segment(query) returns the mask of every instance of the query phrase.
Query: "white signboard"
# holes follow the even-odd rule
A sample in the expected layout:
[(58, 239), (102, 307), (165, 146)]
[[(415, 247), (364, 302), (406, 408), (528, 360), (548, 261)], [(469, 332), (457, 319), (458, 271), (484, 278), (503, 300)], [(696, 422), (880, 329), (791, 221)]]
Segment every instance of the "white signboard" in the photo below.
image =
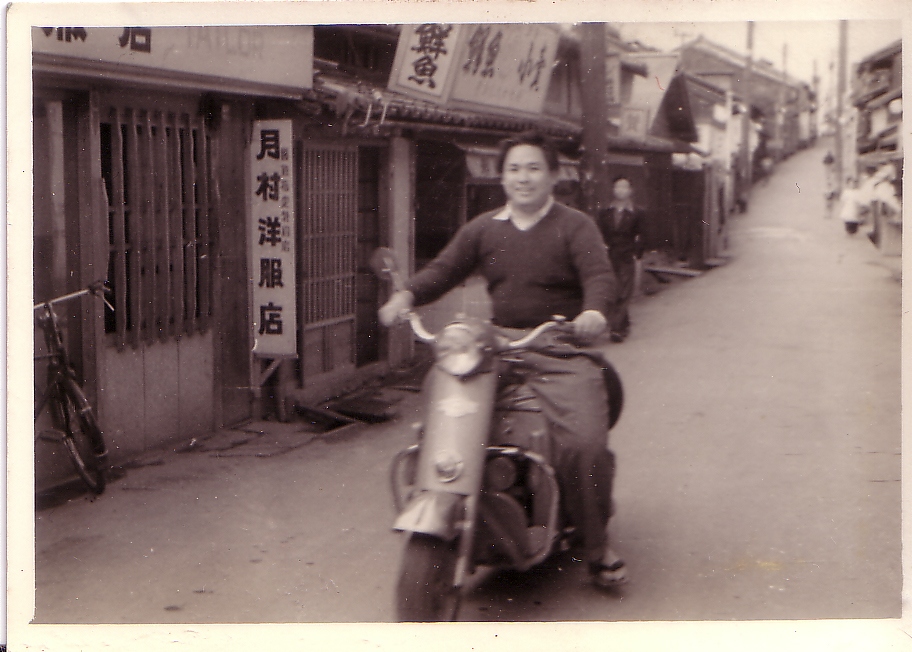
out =
[(607, 105), (614, 106), (621, 104), (621, 62), (620, 55), (615, 53), (611, 53), (606, 56), (605, 99)]
[(254, 355), (267, 358), (296, 357), (297, 327), (295, 247), (295, 195), (292, 153), (293, 140), (291, 120), (254, 121), (249, 157), (251, 173), (249, 223), (252, 280)]
[(555, 59), (559, 37), (555, 29), (547, 25), (529, 24), (479, 24), (465, 30), (465, 48), (455, 71), (456, 75), (452, 96), (453, 100), (489, 105), (530, 113), (540, 113), (546, 96)]
[(541, 114), (556, 56), (559, 34), (553, 26), (537, 24), (482, 24), (468, 25), (424, 24), (403, 27), (389, 84), (391, 89), (444, 105), (461, 105), (473, 107), (494, 107), (512, 112)]
[(142, 67), (206, 75), (295, 88), (311, 88), (312, 82), (313, 29), (309, 26), (190, 26), (182, 27), (32, 27), (32, 52)]
[(646, 137), (649, 114), (647, 109), (639, 107), (624, 106), (622, 110), (620, 134), (625, 137), (641, 139)]
[(460, 26), (448, 24), (424, 24), (420, 25), (403, 25), (401, 29), (394, 68), (389, 88), (434, 101), (440, 101), (447, 97), (452, 79), (451, 74), (458, 53)]

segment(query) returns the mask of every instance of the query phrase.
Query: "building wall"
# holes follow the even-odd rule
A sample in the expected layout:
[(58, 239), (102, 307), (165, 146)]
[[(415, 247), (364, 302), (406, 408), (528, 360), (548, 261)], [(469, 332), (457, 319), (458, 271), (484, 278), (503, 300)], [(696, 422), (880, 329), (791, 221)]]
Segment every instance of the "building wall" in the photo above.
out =
[[(769, 148), (778, 157), (783, 157), (793, 154), (799, 147), (800, 135), (798, 125), (799, 103), (799, 93), (797, 88), (778, 79), (782, 74), (756, 61), (749, 77), (745, 65), (739, 65), (733, 61), (696, 47), (685, 47), (681, 54), (679, 70), (698, 76), (708, 74), (715, 75), (732, 74), (732, 90), (741, 97), (750, 97), (752, 105), (762, 113), (761, 121)], [(777, 109), (781, 105), (789, 108), (777, 127)]]
[[(173, 60), (163, 68), (119, 69), (116, 62), (38, 52), (35, 57), (34, 160), (51, 163), (37, 166), (34, 181), (35, 300), (49, 299), (105, 279), (113, 287), (113, 312), (89, 297), (60, 306), (69, 352), (99, 419), (114, 464), (257, 414), (251, 380), (246, 151), (257, 104), (295, 106), (280, 98), (283, 93), (246, 70), (247, 80), (203, 78), (174, 70)], [(35, 443), (36, 481), (39, 489), (67, 480), (74, 475), (62, 458), (60, 444), (38, 436)], [(295, 40), (282, 40), (285, 55), (303, 54), (310, 70), (307, 28), (293, 29)], [(111, 47), (104, 31), (81, 30), (73, 48)], [(134, 56), (149, 54), (159, 32), (145, 28)], [(239, 31), (213, 29), (212, 48)], [(39, 433), (49, 425), (43, 415), (35, 425)], [(257, 60), (254, 52), (236, 52), (232, 55)], [(36, 362), (36, 379), (43, 380), (42, 364)]]

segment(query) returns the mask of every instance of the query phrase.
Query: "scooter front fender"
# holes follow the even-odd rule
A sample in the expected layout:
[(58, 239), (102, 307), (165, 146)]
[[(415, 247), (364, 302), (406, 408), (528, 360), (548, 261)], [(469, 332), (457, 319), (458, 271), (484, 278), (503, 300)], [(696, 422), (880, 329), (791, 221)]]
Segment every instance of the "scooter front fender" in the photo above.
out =
[(432, 491), (421, 491), (411, 499), (405, 508), (397, 517), (393, 526), (394, 530), (415, 532), (435, 536), (448, 541), (453, 540), (459, 532), (459, 522), (461, 521), (464, 496), (448, 492)]

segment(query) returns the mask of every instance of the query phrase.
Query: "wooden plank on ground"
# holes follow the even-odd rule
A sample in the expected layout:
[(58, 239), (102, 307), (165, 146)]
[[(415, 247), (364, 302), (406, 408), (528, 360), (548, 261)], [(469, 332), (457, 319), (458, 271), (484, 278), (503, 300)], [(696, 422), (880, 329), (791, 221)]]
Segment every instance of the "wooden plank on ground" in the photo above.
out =
[(645, 266), (644, 271), (654, 274), (667, 274), (691, 277), (696, 277), (702, 275), (702, 271), (684, 268), (649, 266)]

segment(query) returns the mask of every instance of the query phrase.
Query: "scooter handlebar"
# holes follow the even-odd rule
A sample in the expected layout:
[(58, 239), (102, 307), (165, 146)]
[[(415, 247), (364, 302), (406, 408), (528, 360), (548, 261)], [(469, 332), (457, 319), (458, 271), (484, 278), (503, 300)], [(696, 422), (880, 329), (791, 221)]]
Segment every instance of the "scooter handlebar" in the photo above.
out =
[(433, 342), (436, 340), (436, 336), (428, 331), (423, 325), (420, 315), (417, 312), (409, 310), (404, 316), (408, 320), (411, 327), (416, 336), (421, 340), (425, 342)]
[(542, 334), (550, 330), (563, 327), (567, 324), (567, 318), (561, 315), (554, 315), (550, 321), (545, 322), (534, 328), (531, 332), (519, 339), (514, 341), (508, 342), (507, 349), (519, 349), (527, 346)]
[[(512, 341), (508, 340), (504, 343), (505, 350), (514, 350), (526, 347), (537, 338), (546, 332), (555, 329), (562, 328), (566, 328), (568, 324), (566, 317), (559, 315), (554, 315), (550, 321), (542, 323), (520, 339)], [(437, 336), (426, 329), (423, 325), (420, 315), (416, 312), (411, 310), (403, 314), (403, 318), (407, 319), (414, 333), (420, 340), (430, 343), (436, 341)]]

